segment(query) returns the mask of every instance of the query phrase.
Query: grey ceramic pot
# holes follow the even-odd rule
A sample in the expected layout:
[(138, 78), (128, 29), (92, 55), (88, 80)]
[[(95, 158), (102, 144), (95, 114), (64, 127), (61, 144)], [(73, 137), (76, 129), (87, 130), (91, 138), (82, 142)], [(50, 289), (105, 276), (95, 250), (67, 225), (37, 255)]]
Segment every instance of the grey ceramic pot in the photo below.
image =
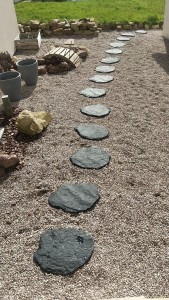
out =
[(0, 87), (4, 95), (8, 95), (10, 101), (12, 102), (16, 102), (20, 100), (21, 96), (21, 76), (19, 72), (15, 71), (9, 71), (0, 74)]
[(31, 86), (32, 86), (36, 85), (38, 78), (38, 64), (36, 59), (23, 59), (25, 60), (21, 60), (16, 63), (18, 71), (21, 73), (21, 78), (25, 81), (26, 85)]

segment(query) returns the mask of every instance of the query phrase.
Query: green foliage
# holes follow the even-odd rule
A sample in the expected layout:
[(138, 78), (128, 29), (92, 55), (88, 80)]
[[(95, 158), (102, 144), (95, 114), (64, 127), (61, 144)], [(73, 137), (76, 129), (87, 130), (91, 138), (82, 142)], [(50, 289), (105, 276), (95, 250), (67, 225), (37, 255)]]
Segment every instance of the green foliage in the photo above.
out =
[(96, 21), (101, 22), (123, 22), (134, 21), (147, 23), (154, 24), (159, 20), (163, 20), (164, 8), (164, 0), (154, 0), (152, 6), (152, 1), (148, 0), (103, 0), (80, 0), (82, 1), (70, 2), (22, 2), (15, 4), (16, 11), (18, 22), (26, 22), (32, 19), (37, 19), (43, 22), (58, 18), (59, 19), (78, 19), (86, 17), (94, 17)]

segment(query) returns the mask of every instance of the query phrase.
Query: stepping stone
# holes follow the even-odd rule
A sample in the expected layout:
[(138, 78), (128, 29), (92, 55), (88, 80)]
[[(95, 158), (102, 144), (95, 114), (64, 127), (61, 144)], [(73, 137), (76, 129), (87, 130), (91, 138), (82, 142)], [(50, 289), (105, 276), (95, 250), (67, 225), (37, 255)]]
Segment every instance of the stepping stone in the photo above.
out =
[(126, 45), (126, 43), (122, 42), (118, 41), (120, 42), (116, 42), (110, 43), (110, 47), (111, 46), (115, 48), (119, 48), (122, 47)]
[(78, 93), (85, 96), (87, 97), (94, 98), (95, 98), (103, 96), (106, 94), (106, 90), (102, 89), (92, 88), (87, 88), (83, 90)]
[(123, 51), (120, 49), (114, 48), (116, 49), (109, 49), (105, 51), (106, 53), (111, 54), (121, 54)]
[(49, 196), (48, 201), (51, 206), (56, 208), (60, 208), (67, 212), (71, 212), (78, 213), (76, 212), (86, 211), (86, 210), (91, 208), (100, 198), (100, 197), (97, 186), (95, 185), (82, 183), (80, 184), (65, 184), (60, 187), (57, 191), (53, 193)]
[(130, 41), (131, 37), (121, 36), (120, 36), (116, 38), (118, 39), (116, 40), (123, 41)]
[(89, 146), (91, 147), (84, 147), (80, 149), (70, 157), (70, 160), (73, 164), (82, 168), (89, 169), (99, 169), (109, 164), (110, 160), (110, 155), (100, 148), (93, 146)]
[(42, 234), (40, 239), (39, 246), (38, 250), (34, 253), (34, 260), (41, 268), (44, 272), (51, 273), (57, 275), (69, 275), (89, 261), (93, 251), (94, 243), (92, 236), (86, 232), (80, 229), (70, 228), (62, 228), (58, 229), (51, 229)]
[(121, 36), (134, 37), (136, 35), (134, 33), (130, 32), (124, 32), (120, 34), (122, 35)]
[(142, 34), (147, 34), (147, 31), (143, 30), (137, 30), (134, 32)]
[(104, 58), (100, 61), (103, 63), (108, 64), (112, 64), (117, 63), (121, 60), (119, 58), (115, 57), (108, 57)]
[(98, 104), (99, 105), (92, 105), (86, 106), (80, 110), (82, 113), (90, 116), (99, 117), (103, 117), (109, 114), (111, 110), (108, 108), (102, 105)]
[(115, 71), (115, 67), (113, 66), (103, 66), (105, 65), (96, 67), (95, 71), (99, 72), (106, 73), (114, 72)]
[(113, 80), (114, 79), (113, 76), (105, 75), (94, 75), (93, 77), (89, 78), (89, 80), (97, 83), (107, 83)]
[(88, 124), (84, 123), (86, 124), (81, 124), (76, 127), (75, 130), (82, 138), (84, 138), (92, 140), (101, 140), (109, 136), (109, 132), (108, 131), (105, 127), (101, 125), (92, 124)]

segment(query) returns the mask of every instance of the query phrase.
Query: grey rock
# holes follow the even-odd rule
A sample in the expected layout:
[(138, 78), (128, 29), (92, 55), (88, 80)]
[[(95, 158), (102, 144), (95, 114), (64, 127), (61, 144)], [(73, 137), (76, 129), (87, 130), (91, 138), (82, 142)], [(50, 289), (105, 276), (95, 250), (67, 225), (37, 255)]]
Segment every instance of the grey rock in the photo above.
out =
[(86, 124), (81, 124), (76, 127), (75, 130), (82, 138), (84, 138), (92, 140), (101, 140), (107, 137), (108, 137), (109, 133), (107, 129), (103, 126), (102, 125), (90, 124), (84, 123)]
[(104, 58), (100, 61), (103, 63), (108, 64), (112, 64), (117, 63), (121, 60), (119, 58), (115, 57), (108, 57)]
[(122, 42), (118, 41), (120, 42), (116, 42), (110, 43), (110, 47), (111, 46), (115, 48), (119, 48), (122, 47), (126, 45), (126, 43)]
[(102, 89), (92, 88), (87, 88), (79, 92), (80, 94), (86, 96), (86, 97), (95, 98), (103, 96), (106, 94), (106, 90)]
[(115, 67), (113, 66), (108, 66), (102, 65), (104, 66), (100, 66), (96, 67), (95, 71), (103, 73), (107, 73), (114, 72), (115, 71)]
[(123, 41), (130, 41), (131, 37), (121, 36), (120, 36), (116, 38), (118, 39), (116, 40)]
[(61, 228), (59, 229), (52, 229), (47, 231), (41, 236), (38, 249), (34, 255), (34, 261), (40, 266), (43, 271), (57, 275), (68, 275), (72, 273), (76, 270), (84, 265), (90, 258), (92, 254), (94, 245), (93, 239), (91, 235), (80, 229), (70, 228)]
[(98, 201), (100, 197), (97, 186), (95, 185), (82, 183), (80, 184), (65, 184), (60, 187), (57, 191), (53, 193), (49, 196), (48, 201), (51, 206), (56, 208), (60, 208), (67, 212), (78, 212), (85, 211), (90, 208)]
[(121, 49), (115, 48), (113, 49), (109, 49), (105, 51), (106, 53), (111, 54), (121, 54), (123, 51)]
[(91, 146), (86, 148), (84, 147), (80, 149), (70, 157), (70, 160), (73, 164), (82, 168), (91, 169), (99, 169), (109, 164), (110, 160), (110, 155), (100, 148), (93, 146)]
[(90, 116), (99, 117), (103, 117), (109, 114), (111, 110), (108, 108), (102, 105), (98, 104), (96, 105), (92, 105), (86, 106), (80, 110), (82, 113)]
[(136, 35), (132, 32), (125, 32), (121, 33), (121, 36), (134, 37)]
[(137, 30), (134, 32), (141, 34), (147, 34), (147, 31), (143, 30)]
[(114, 79), (113, 76), (105, 75), (94, 75), (93, 77), (89, 78), (89, 80), (94, 82), (101, 83), (107, 83), (113, 80)]

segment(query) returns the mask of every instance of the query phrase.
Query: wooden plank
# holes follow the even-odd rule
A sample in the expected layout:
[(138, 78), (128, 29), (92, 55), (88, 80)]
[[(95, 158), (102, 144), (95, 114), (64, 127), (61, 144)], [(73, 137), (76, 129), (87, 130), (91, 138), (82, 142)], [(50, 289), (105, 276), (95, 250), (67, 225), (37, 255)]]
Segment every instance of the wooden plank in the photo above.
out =
[(74, 55), (74, 51), (72, 50), (71, 50), (64, 56), (69, 59)]
[(65, 39), (64, 45), (74, 45), (74, 39), (67, 39), (66, 41)]

